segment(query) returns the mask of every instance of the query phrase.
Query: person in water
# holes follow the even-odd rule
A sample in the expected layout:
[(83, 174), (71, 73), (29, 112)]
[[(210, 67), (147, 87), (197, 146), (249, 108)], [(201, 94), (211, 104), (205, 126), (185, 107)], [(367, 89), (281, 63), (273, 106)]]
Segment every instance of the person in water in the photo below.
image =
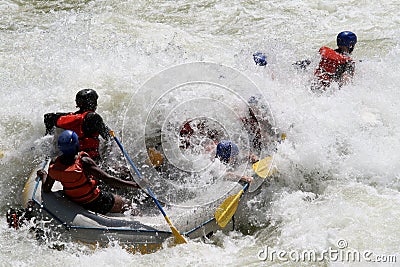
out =
[[(216, 148), (216, 153), (215, 158), (217, 158), (223, 163), (232, 166), (234, 165), (236, 160), (239, 154), (239, 150), (236, 144), (235, 144), (231, 141), (227, 140), (223, 140), (218, 143), (218, 144)], [(234, 180), (249, 183), (253, 182), (253, 178), (249, 176), (243, 175), (239, 175), (232, 172), (227, 172), (226, 176), (224, 177), (230, 180)]]
[(312, 83), (312, 90), (325, 90), (334, 82), (338, 82), (339, 88), (348, 83), (354, 75), (355, 66), (355, 62), (350, 56), (357, 42), (357, 35), (350, 31), (342, 31), (337, 36), (337, 44), (338, 48), (334, 50), (325, 46), (320, 48), (319, 52), (321, 56), (321, 59), (317, 68), (315, 69), (314, 74), (315, 78)]
[[(96, 112), (97, 106), (98, 95), (96, 91), (92, 89), (81, 89), (76, 95), (75, 102), (79, 110), (75, 112), (63, 113), (58, 112), (56, 113), (48, 113), (44, 115), (44, 122), (46, 129), (46, 135), (55, 133), (54, 132), (55, 127), (61, 128), (65, 130), (73, 130), (78, 136), (80, 145), (79, 150), (87, 152), (97, 163), (100, 158), (99, 146), (100, 142), (99, 137), (100, 136), (107, 141), (113, 140), (110, 134), (110, 129), (106, 126), (101, 116)], [(111, 145), (111, 142), (107, 143)]]
[(81, 205), (87, 209), (97, 213), (104, 214), (111, 212), (115, 213), (124, 212), (127, 202), (120, 196), (103, 190), (98, 186), (99, 180), (111, 186), (120, 187), (140, 188), (135, 182), (123, 180), (112, 176), (108, 174), (99, 167), (86, 151), (80, 151), (79, 138), (77, 134), (69, 129), (60, 134), (58, 141), (58, 146), (62, 154), (51, 161), (47, 174), (43, 169), (37, 170), (37, 175), (43, 179), (42, 188), (44, 192), (50, 192), (55, 181), (61, 182), (65, 196), (71, 200)]

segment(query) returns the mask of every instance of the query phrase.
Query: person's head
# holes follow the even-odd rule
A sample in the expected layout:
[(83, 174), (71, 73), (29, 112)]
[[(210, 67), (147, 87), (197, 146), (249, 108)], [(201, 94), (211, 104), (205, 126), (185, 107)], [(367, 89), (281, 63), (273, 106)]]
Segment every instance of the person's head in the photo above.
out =
[(95, 111), (97, 107), (97, 103), (98, 95), (95, 90), (91, 89), (82, 89), (76, 94), (76, 98), (75, 100), (77, 107), (78, 107), (82, 110), (88, 110)]
[(68, 130), (63, 131), (58, 138), (58, 146), (59, 150), (64, 154), (62, 155), (70, 156), (74, 156), (79, 150), (79, 142), (77, 134), (74, 131)]
[(353, 50), (355, 45), (357, 42), (357, 37), (353, 32), (349, 31), (342, 31), (344, 32), (340, 32), (337, 37), (337, 46), (340, 48), (346, 48), (348, 53), (352, 53)]
[(226, 140), (222, 140), (222, 141), (218, 143), (216, 153), (216, 158), (223, 162), (228, 163), (230, 162), (230, 160), (239, 154), (239, 150), (237, 146), (237, 145), (230, 141)]
[(266, 66), (268, 64), (267, 61), (267, 57), (261, 52), (257, 52), (253, 54), (253, 59), (256, 64), (257, 65), (262, 66)]

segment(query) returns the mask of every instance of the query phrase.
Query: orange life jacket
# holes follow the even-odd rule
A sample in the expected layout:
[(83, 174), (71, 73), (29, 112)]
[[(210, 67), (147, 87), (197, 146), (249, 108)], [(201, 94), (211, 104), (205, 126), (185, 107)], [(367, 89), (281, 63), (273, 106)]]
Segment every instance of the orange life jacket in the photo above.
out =
[(52, 178), (62, 183), (64, 192), (66, 196), (75, 202), (82, 204), (88, 203), (96, 199), (100, 195), (100, 190), (97, 186), (97, 181), (89, 178), (84, 174), (82, 164), (82, 155), (88, 156), (87, 152), (80, 152), (77, 157), (73, 165), (69, 166), (65, 165), (61, 163), (59, 158), (57, 158), (55, 163), (50, 165), (48, 173)]
[(352, 62), (352, 58), (348, 56), (341, 54), (330, 48), (326, 47), (321, 47), (319, 51), (321, 55), (321, 60), (318, 67), (315, 71), (315, 76), (317, 76), (320, 81), (330, 85), (331, 80), (336, 79), (335, 74), (339, 66), (347, 63)]
[(65, 116), (61, 116), (57, 121), (56, 126), (67, 130), (71, 130), (77, 133), (79, 140), (79, 146), (80, 151), (84, 151), (88, 153), (90, 157), (95, 158), (100, 156), (99, 149), (99, 133), (89, 137), (84, 135), (82, 127), (83, 121), (88, 112), (92, 111), (87, 111), (80, 114), (75, 113), (71, 113)]

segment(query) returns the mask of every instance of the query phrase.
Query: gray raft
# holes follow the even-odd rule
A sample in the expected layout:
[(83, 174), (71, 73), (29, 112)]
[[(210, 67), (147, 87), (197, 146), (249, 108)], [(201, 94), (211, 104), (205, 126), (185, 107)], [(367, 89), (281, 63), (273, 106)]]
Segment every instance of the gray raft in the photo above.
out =
[[(105, 246), (116, 239), (123, 246), (129, 246), (134, 250), (144, 253), (153, 251), (161, 247), (166, 240), (174, 237), (167, 223), (161, 213), (139, 216), (134, 216), (112, 213), (104, 215), (94, 213), (85, 209), (79, 205), (71, 201), (63, 195), (61, 183), (56, 182), (53, 187), (53, 191), (49, 193), (43, 193), (41, 189), (42, 181), (36, 177), (36, 171), (44, 166), (47, 170), (49, 162), (48, 161), (41, 164), (33, 170), (25, 185), (23, 192), (23, 202), (25, 207), (32, 201), (39, 209), (43, 218), (49, 218), (48, 223), (52, 227), (56, 229), (64, 236), (72, 240), (94, 245)], [(199, 209), (194, 214), (182, 214), (178, 216), (170, 217), (174, 225), (184, 237), (192, 239), (207, 236), (219, 230), (229, 231), (233, 229), (232, 221), (223, 229), (220, 228), (213, 217), (213, 210), (205, 210)], [(166, 210), (167, 215), (172, 210)]]

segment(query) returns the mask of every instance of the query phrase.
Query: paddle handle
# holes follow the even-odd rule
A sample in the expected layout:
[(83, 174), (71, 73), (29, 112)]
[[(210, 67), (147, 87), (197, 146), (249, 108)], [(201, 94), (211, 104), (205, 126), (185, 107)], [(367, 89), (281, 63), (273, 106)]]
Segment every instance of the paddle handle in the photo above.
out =
[[(141, 173), (139, 171), (133, 162), (129, 155), (126, 151), (117, 137), (115, 136), (114, 131), (110, 131), (111, 137), (112, 135), (114, 139), (118, 145), (124, 155), (130, 164), (133, 168), (135, 172), (140, 179), (142, 179)], [(161, 205), (158, 200), (155, 196), (151, 189), (148, 186), (146, 189), (151, 197), (152, 197), (155, 203), (165, 217), (166, 217), (166, 214), (161, 206)]]
[[(165, 218), (168, 218), (164, 210), (158, 200), (155, 196), (151, 189), (148, 187), (146, 188), (149, 194), (153, 199), (155, 203), (159, 209), (162, 213)], [(172, 225), (170, 221), (168, 220), (170, 219), (167, 220), (170, 225)]]

